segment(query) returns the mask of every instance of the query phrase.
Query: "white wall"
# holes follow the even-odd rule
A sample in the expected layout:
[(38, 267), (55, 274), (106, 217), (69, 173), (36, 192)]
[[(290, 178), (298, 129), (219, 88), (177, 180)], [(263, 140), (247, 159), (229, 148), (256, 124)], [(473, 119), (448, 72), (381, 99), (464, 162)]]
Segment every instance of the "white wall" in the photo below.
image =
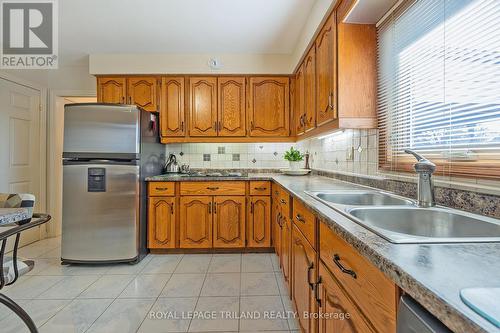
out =
[[(90, 64), (89, 69), (91, 74), (161, 74), (165, 73), (172, 74), (217, 74), (221, 73), (240, 74), (288, 74), (290, 68), (289, 55), (271, 54), (225, 54), (221, 55), (207, 54), (94, 54), (90, 56)], [(211, 58), (215, 58), (222, 62), (222, 68), (217, 70), (213, 70), (208, 66), (208, 62)]]

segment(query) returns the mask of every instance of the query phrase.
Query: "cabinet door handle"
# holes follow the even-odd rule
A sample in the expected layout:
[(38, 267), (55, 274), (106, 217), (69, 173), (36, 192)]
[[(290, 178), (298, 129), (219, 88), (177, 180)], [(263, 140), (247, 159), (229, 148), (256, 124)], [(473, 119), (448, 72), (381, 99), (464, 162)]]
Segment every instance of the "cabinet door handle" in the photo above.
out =
[(255, 122), (251, 121), (250, 126), (251, 130), (254, 130), (254, 123)]
[(129, 99), (129, 104), (132, 104), (132, 99), (130, 95), (128, 99)]
[(305, 223), (306, 222), (304, 218), (298, 213), (296, 215), (296, 220), (299, 222)]
[(208, 190), (213, 190), (211, 191), (217, 190), (220, 188), (218, 187), (207, 187)]
[(174, 204), (170, 205), (171, 210), (171, 214), (174, 214), (174, 205), (172, 205)]
[(277, 225), (281, 227), (281, 214), (279, 211), (276, 217), (276, 223), (279, 224)]
[(217, 204), (215, 201), (213, 204), (213, 208), (214, 214), (217, 214)]
[(330, 93), (328, 97), (328, 107), (333, 110), (334, 106), (333, 108), (333, 93)]
[(316, 302), (318, 305), (318, 307), (321, 307), (321, 301), (319, 289), (322, 282), (322, 280), (321, 275), (315, 285), (314, 295)]
[(121, 98), (122, 104), (125, 104), (125, 96), (122, 96)]
[(280, 199), (280, 203), (285, 204), (286, 204), (286, 201), (284, 199)]
[(254, 204), (255, 203), (251, 202), (250, 207), (250, 213), (253, 214), (254, 210)]
[(254, 189), (259, 191), (263, 191), (267, 189), (267, 187), (255, 187)]
[(218, 124), (216, 120), (214, 123), (214, 128), (217, 133), (218, 130)]
[(222, 131), (222, 124), (220, 120), (218, 123), (218, 128), (219, 132)]
[(184, 131), (184, 121), (182, 121), (181, 124), (180, 129), (182, 130), (180, 131)]
[(314, 283), (311, 282), (310, 273), (311, 273), (313, 268), (314, 268), (314, 263), (312, 263), (308, 266), (307, 273), (307, 281), (309, 285), (311, 290), (314, 290)]
[(339, 269), (344, 273), (350, 275), (355, 279), (357, 279), (357, 277), (356, 273), (352, 270), (346, 268), (340, 263), (341, 259), (339, 255), (338, 254), (334, 254), (333, 259), (334, 262)]
[(208, 204), (208, 213), (211, 214), (211, 207), (212, 203), (210, 201)]

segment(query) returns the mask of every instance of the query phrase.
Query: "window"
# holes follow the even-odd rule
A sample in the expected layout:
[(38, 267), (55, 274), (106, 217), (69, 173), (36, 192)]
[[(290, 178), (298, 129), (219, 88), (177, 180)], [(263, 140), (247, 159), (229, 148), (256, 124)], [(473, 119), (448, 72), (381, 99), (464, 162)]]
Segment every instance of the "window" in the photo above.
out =
[(378, 27), (378, 106), (380, 137), (380, 167), (385, 170), (400, 171), (411, 171), (414, 159), (402, 151), (407, 147), (418, 151), (437, 163), (440, 174), (489, 178), (500, 178), (500, 0), (412, 0), (405, 2), (390, 14)]

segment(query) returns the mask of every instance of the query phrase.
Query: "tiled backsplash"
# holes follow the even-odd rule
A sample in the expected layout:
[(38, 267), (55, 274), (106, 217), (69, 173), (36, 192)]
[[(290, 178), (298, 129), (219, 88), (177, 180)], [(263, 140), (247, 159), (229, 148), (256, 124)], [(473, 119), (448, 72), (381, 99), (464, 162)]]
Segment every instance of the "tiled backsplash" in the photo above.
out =
[[(313, 138), (294, 143), (202, 143), (170, 144), (166, 145), (166, 153), (175, 153), (180, 164), (188, 164), (193, 168), (213, 168), (276, 169), (288, 167), (288, 162), (283, 159), (284, 152), (293, 146), (303, 153), (310, 152), (310, 167), (316, 170), (371, 177), (415, 183), (417, 179), (416, 173), (379, 173), (378, 168), (378, 132), (374, 129), (369, 130), (345, 130), (324, 138)], [(435, 185), (445, 188), (460, 189), (482, 193), (500, 195), (500, 181), (467, 178), (441, 177), (435, 176)]]

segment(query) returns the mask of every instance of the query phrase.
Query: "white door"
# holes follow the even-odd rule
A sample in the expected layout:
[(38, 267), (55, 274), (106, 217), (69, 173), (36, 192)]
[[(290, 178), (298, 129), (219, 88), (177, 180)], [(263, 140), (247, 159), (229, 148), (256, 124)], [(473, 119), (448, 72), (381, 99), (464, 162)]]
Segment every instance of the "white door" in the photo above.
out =
[[(40, 158), (40, 92), (11, 82), (0, 78), (0, 192), (9, 193), (32, 193), (36, 196), (35, 212), (39, 206), (40, 194), (41, 167)], [(33, 242), (40, 239), (40, 228), (34, 228), (22, 233), (21, 245)]]

